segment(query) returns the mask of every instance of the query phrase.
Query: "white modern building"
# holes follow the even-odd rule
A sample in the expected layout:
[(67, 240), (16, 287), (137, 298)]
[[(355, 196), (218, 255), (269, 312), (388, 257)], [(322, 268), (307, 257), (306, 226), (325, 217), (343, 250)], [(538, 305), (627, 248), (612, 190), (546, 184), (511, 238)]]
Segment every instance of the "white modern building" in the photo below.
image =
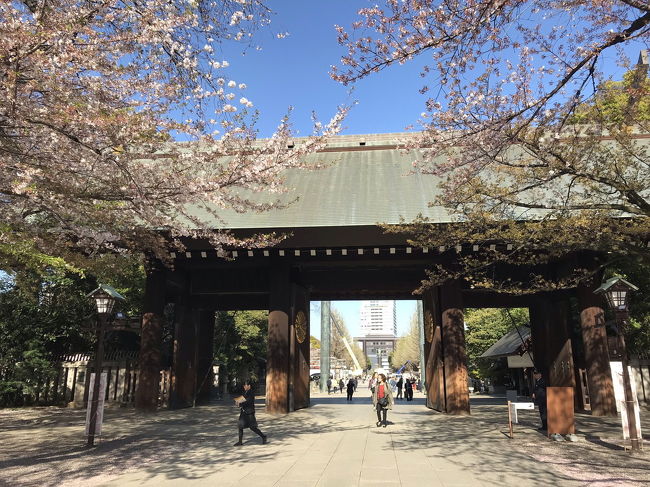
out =
[(372, 301), (363, 301), (361, 305), (360, 316), (360, 324), (361, 336), (354, 338), (357, 343), (368, 357), (371, 363), (372, 369), (381, 368), (388, 370), (389, 366), (388, 360), (388, 356), (394, 349), (396, 340), (397, 326), (395, 301), (379, 300)]
[(375, 300), (371, 301), (365, 301), (361, 302), (360, 323), (361, 336), (380, 335), (384, 336), (389, 335), (395, 336), (397, 333), (397, 325), (395, 301), (383, 300)]

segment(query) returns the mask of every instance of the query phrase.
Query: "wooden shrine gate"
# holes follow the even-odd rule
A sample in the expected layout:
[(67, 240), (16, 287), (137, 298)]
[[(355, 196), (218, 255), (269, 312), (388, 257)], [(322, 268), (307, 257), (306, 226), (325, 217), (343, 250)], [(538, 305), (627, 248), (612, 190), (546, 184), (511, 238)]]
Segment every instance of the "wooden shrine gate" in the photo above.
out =
[[(175, 328), (170, 407), (189, 406), (200, 375), (211, 365), (214, 311), (263, 309), (269, 312), (266, 396), (268, 413), (286, 413), (309, 405), (309, 300), (382, 299), (413, 299), (412, 293), (426, 277), (426, 270), (436, 264), (453, 265), (460, 253), (482, 251), (461, 241), (453, 248), (418, 248), (408, 244), (406, 235), (384, 233), (375, 223), (397, 224), (402, 216), (408, 221), (420, 214), (430, 218), (432, 225), (454, 223), (443, 210), (426, 205), (437, 193), (437, 181), (432, 175), (408, 174), (414, 155), (401, 152), (389, 135), (335, 137), (328, 149), (308, 157), (328, 168), (315, 171), (295, 170), (287, 173), (287, 201), (299, 198), (285, 209), (262, 213), (223, 212), (225, 224), (215, 221), (214, 228), (227, 229), (242, 237), (268, 232), (287, 233), (291, 235), (273, 248), (231, 248), (223, 259), (206, 241), (187, 239), (185, 252), (170, 253), (173, 269), (154, 261), (148, 262), (141, 344), (139, 385), (136, 394), (136, 407), (141, 410), (156, 410), (160, 366), (161, 320), (166, 303), (175, 303)], [(530, 308), (537, 366), (546, 371), (551, 385), (575, 386), (574, 353), (568, 332), (569, 299), (577, 299), (580, 309), (580, 323), (585, 352), (582, 358), (587, 369), (593, 414), (615, 414), (605, 334), (602, 324), (602, 305), (592, 291), (599, 283), (587, 283), (577, 289), (541, 295), (519, 297), (472, 289), (464, 283), (456, 280), (430, 289), (421, 297), (424, 311), (427, 390), (428, 407), (452, 414), (469, 414), (469, 400), (463, 322), (463, 307), (521, 306)], [(547, 277), (559, 279), (579, 261), (581, 267), (597, 265), (597, 256), (578, 253), (546, 268)], [(528, 272), (528, 268), (510, 270), (514, 273)]]

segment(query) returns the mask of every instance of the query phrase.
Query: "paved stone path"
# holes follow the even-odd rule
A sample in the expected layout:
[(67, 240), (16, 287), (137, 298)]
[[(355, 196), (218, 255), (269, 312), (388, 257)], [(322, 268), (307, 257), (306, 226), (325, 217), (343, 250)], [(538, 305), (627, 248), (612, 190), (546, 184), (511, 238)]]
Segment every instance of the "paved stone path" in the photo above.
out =
[[(250, 431), (245, 432), (243, 447), (235, 448), (237, 409), (228, 403), (218, 403), (185, 410), (163, 411), (151, 416), (138, 416), (131, 410), (107, 410), (102, 441), (94, 450), (84, 448), (83, 430), (84, 412), (76, 410), (45, 408), (19, 411), (0, 410), (0, 485), (15, 486), (219, 486), (398, 486), (421, 487), (498, 486), (502, 487), (612, 485), (601, 479), (596, 483), (585, 483), (554, 460), (540, 461), (535, 445), (548, 445), (550, 441), (534, 430), (538, 419), (533, 411), (523, 415), (514, 440), (506, 438), (507, 413), (502, 399), (485, 397), (473, 400), (471, 417), (452, 417), (427, 410), (419, 393), (413, 402), (400, 401), (389, 414), (390, 426), (377, 429), (366, 389), (361, 389), (351, 405), (347, 403), (344, 395), (314, 395), (310, 408), (282, 416), (268, 416), (260, 406), (257, 414), (261, 429), (270, 437), (266, 446)], [(595, 429), (608, 429), (616, 436), (616, 418), (592, 424)], [(624, 452), (614, 449), (612, 455), (626, 458)], [(640, 460), (647, 466), (648, 456)], [(615, 483), (619, 485), (638, 485), (634, 483)]]

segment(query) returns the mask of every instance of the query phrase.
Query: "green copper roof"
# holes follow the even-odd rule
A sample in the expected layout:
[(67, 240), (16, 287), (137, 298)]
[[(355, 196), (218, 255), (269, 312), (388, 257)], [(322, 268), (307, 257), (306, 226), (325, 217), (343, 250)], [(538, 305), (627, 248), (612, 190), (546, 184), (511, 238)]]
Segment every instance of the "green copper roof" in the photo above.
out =
[(118, 300), (125, 301), (125, 298), (116, 290), (112, 286), (104, 284), (99, 284), (98, 288), (87, 294), (87, 298), (93, 296), (99, 292), (103, 292), (103, 293), (107, 294), (113, 298)]
[(292, 169), (286, 172), (286, 187), (289, 191), (283, 195), (260, 193), (252, 195), (251, 200), (258, 202), (272, 202), (279, 198), (285, 202), (295, 201), (286, 208), (257, 213), (253, 212), (239, 213), (226, 209), (218, 212), (224, 221), (214, 226), (221, 229), (350, 226), (373, 225), (377, 223), (398, 223), (401, 217), (411, 221), (420, 213), (436, 222), (447, 222), (451, 219), (443, 208), (427, 206), (438, 193), (438, 177), (411, 172), (413, 161), (421, 155), (416, 151), (406, 153), (395, 148), (397, 134), (335, 137), (326, 151), (307, 156), (307, 161), (329, 165), (325, 169), (309, 170)]
[(495, 358), (518, 354), (522, 346), (531, 334), (531, 329), (525, 326), (522, 326), (510, 331), (485, 351), (479, 358)]

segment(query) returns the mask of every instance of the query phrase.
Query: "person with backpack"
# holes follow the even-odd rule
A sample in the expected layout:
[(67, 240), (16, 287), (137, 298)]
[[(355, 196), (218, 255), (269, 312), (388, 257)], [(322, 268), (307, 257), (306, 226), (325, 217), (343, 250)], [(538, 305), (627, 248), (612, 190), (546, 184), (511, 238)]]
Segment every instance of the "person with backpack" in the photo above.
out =
[(392, 409), (394, 403), (392, 391), (386, 380), (386, 376), (383, 374), (378, 374), (378, 378), (373, 393), (373, 405), (377, 414), (377, 421), (376, 426), (379, 427), (383, 425), (385, 429), (387, 426), (387, 413), (388, 409)]

